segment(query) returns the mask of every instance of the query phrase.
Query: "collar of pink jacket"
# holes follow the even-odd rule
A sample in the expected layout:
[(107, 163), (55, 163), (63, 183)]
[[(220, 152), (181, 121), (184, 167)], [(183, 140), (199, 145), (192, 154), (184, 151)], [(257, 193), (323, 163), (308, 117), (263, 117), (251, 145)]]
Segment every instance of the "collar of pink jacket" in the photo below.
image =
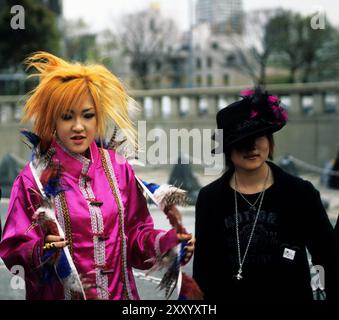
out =
[(95, 141), (92, 142), (90, 146), (90, 158), (86, 158), (85, 156), (70, 151), (62, 144), (60, 140), (56, 139), (52, 141), (51, 147), (55, 148), (55, 157), (61, 162), (64, 174), (69, 175), (75, 178), (79, 178), (81, 174), (85, 174), (90, 177), (97, 166), (101, 164), (99, 151)]

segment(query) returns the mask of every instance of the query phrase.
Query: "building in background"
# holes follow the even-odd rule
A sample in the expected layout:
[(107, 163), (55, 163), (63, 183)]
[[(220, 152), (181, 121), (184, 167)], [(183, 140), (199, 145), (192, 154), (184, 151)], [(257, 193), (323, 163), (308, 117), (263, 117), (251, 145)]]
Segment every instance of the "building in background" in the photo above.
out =
[[(200, 23), (193, 28), (192, 47), (193, 71), (193, 87), (215, 87), (226, 86), (251, 85), (251, 79), (233, 68), (232, 60), (234, 56), (232, 44), (229, 34), (223, 33), (215, 33), (210, 24), (206, 23)], [(233, 36), (241, 37), (242, 36), (237, 34)]]
[(197, 0), (196, 7), (196, 24), (207, 23), (210, 25), (213, 32), (218, 33), (241, 33), (243, 29), (243, 11), (242, 0)]

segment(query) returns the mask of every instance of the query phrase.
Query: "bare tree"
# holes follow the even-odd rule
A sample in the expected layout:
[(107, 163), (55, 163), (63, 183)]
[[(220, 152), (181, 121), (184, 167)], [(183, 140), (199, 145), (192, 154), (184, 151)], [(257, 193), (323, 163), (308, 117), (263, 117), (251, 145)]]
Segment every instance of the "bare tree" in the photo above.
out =
[(271, 31), (269, 25), (272, 18), (280, 12), (280, 9), (275, 9), (271, 10), (257, 10), (249, 12), (244, 16), (244, 32), (242, 35), (234, 34), (230, 36), (231, 50), (233, 52), (232, 59), (228, 59), (227, 63), (229, 67), (233, 67), (244, 74), (249, 75), (255, 84), (265, 84), (266, 80), (266, 69), (273, 49), (274, 35)]
[(150, 84), (149, 78), (151, 69), (151, 64), (156, 63), (161, 63), (164, 58), (165, 54), (174, 44), (178, 34), (176, 26), (173, 20), (162, 17), (159, 11), (155, 9), (149, 9), (125, 16), (122, 21), (121, 25), (122, 29), (120, 33), (121, 39), (121, 45), (126, 55), (130, 56), (131, 62), (131, 69), (138, 78), (141, 84), (142, 88), (149, 88)]

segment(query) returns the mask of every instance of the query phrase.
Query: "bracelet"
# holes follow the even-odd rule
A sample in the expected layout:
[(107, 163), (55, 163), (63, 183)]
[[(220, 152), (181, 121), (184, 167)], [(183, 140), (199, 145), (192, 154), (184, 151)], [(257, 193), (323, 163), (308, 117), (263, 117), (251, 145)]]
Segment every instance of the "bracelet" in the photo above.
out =
[(49, 243), (47, 243), (43, 246), (43, 250), (48, 250), (56, 247), (56, 244), (53, 242)]

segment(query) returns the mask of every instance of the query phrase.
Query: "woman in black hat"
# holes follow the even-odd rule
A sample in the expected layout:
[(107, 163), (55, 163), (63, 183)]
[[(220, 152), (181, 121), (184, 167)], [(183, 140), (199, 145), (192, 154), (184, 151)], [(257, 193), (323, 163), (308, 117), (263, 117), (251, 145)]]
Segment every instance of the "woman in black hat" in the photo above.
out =
[[(242, 91), (242, 100), (235, 102), (218, 112), (217, 116), (218, 134), (215, 138), (221, 147), (213, 152), (224, 152), (228, 169), (222, 177), (201, 189), (196, 206), (196, 248), (192, 274), (204, 293), (206, 299), (313, 299), (311, 275), (314, 287), (325, 287), (327, 299), (335, 297), (335, 279), (333, 228), (322, 205), (319, 192), (309, 182), (288, 174), (271, 162), (274, 146), (273, 133), (281, 129), (287, 123), (287, 114), (280, 104), (278, 97), (272, 96), (260, 89)], [(319, 272), (321, 283), (310, 272), (307, 249), (312, 258), (313, 270)]]

